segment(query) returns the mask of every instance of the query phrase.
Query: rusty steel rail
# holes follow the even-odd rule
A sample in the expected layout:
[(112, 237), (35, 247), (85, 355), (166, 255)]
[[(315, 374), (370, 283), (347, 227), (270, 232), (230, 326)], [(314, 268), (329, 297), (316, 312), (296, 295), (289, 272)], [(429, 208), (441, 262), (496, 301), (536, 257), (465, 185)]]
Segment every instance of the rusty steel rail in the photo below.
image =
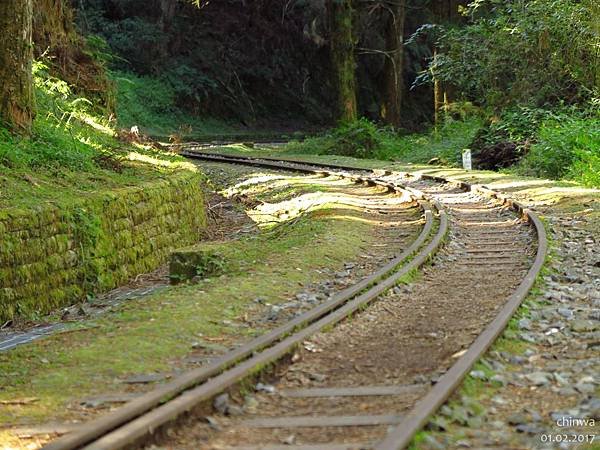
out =
[[(302, 341), (326, 326), (338, 322), (373, 300), (383, 292), (396, 284), (399, 279), (411, 270), (425, 263), (431, 254), (440, 246), (447, 229), (447, 216), (437, 203), (433, 206), (439, 216), (439, 225), (436, 235), (431, 239), (435, 214), (419, 192), (385, 182), (348, 174), (333, 173), (307, 166), (297, 165), (293, 167), (253, 161), (251, 165), (311, 173), (323, 173), (348, 178), (356, 182), (365, 182), (385, 186), (388, 190), (402, 193), (409, 192), (424, 211), (425, 223), (421, 232), (414, 242), (398, 256), (368, 277), (336, 294), (330, 300), (295, 318), (281, 326), (220, 357), (206, 366), (190, 371), (166, 384), (135, 399), (113, 412), (91, 421), (80, 428), (49, 443), (43, 448), (47, 450), (70, 450), (80, 448), (115, 450), (133, 445), (154, 432), (157, 428), (169, 423), (199, 404), (248, 376), (257, 365), (263, 365), (281, 358)], [(414, 255), (413, 259), (406, 265), (401, 265)], [(231, 161), (246, 164), (250, 161)], [(430, 242), (422, 248), (430, 237)]]

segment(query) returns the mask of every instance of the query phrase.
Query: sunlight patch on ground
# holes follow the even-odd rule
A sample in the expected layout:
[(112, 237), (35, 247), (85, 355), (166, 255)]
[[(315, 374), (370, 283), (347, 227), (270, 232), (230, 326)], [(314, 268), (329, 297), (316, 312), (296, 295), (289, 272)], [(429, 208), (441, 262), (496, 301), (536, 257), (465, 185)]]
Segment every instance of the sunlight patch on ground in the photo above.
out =
[(406, 194), (401, 196), (387, 196), (383, 198), (371, 197), (359, 197), (351, 194), (339, 193), (316, 192), (303, 194), (290, 199), (276, 203), (263, 203), (257, 206), (247, 214), (258, 224), (270, 224), (292, 219), (300, 215), (320, 209), (341, 209), (339, 208), (362, 210), (370, 208), (384, 209), (389, 210), (400, 207), (405, 203), (410, 201), (410, 197)]
[(197, 166), (190, 162), (184, 161), (171, 161), (160, 159), (147, 155), (135, 152), (128, 152), (127, 159), (131, 161), (141, 162), (147, 164), (159, 167), (170, 168), (170, 169), (177, 168), (185, 169), (190, 171), (197, 172), (198, 170)]

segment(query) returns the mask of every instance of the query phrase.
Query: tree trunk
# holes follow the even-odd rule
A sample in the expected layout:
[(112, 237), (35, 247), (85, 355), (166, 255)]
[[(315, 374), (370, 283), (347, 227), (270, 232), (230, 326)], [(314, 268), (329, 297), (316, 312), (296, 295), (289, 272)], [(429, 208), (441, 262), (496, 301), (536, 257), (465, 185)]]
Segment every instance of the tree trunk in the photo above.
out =
[(14, 132), (29, 133), (34, 115), (34, 96), (32, 74), (33, 47), (32, 42), (32, 0), (0, 0), (0, 122)]
[(399, 127), (401, 122), (401, 109), (404, 86), (403, 79), (403, 61), (404, 57), (403, 44), (403, 38), (406, 9), (405, 0), (397, 0), (390, 8), (390, 14), (386, 26), (386, 57), (384, 69), (384, 94), (383, 98), (384, 102), (383, 118), (386, 123), (395, 127)]
[[(434, 124), (437, 129), (440, 124), (441, 119), (440, 114), (440, 110), (443, 104), (443, 96), (441, 83), (434, 70), (433, 74), (434, 90)], [(435, 47), (433, 52), (434, 68), (436, 67), (437, 51)]]
[[(177, 5), (177, 0), (160, 0), (160, 10), (161, 12), (158, 25), (162, 32), (164, 36), (169, 36), (169, 35), (175, 14)], [(163, 60), (167, 59), (169, 55), (169, 43), (166, 39), (165, 41), (161, 41), (159, 50), (160, 56)]]
[(333, 82), (336, 93), (336, 119), (342, 121), (355, 120), (357, 116), (356, 85), (355, 76), (354, 41), (353, 32), (353, 15), (352, 0), (328, 0), (327, 3), (330, 27), (330, 48), (333, 71)]

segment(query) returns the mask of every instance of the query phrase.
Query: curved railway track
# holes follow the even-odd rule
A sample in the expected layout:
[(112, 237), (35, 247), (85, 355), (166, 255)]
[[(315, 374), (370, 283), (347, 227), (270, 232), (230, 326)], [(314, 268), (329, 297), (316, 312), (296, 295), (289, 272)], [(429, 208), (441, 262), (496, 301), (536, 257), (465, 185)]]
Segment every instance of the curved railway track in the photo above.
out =
[[(171, 433), (168, 440), (176, 448), (216, 448), (242, 450), (277, 449), (316, 450), (367, 449), (388, 450), (404, 448), (450, 394), (505, 327), (533, 284), (543, 262), (547, 246), (543, 226), (535, 214), (487, 189), (430, 178), (398, 180), (396, 175), (384, 171), (372, 172), (350, 167), (263, 158), (235, 157), (187, 151), (184, 156), (204, 160), (348, 178), (358, 183), (383, 186), (404, 196), (408, 191), (424, 211), (425, 223), (417, 239), (397, 257), (367, 278), (341, 292), (328, 301), (201, 368), (196, 369), (47, 445), (46, 450), (127, 448), (147, 442), (153, 435), (196, 409), (206, 411), (213, 398), (256, 376), (265, 366), (275, 366), (279, 375), (276, 393), (257, 393), (262, 412), (220, 418), (218, 427), (196, 421), (183, 431)], [(428, 261), (434, 261), (411, 293), (394, 288), (400, 280)], [(317, 369), (326, 372), (313, 380), (300, 380), (293, 374)], [(451, 236), (441, 255), (434, 257), (447, 233)], [(358, 361), (362, 367), (353, 372), (350, 361)], [(357, 311), (364, 311), (349, 321), (343, 321)], [(423, 331), (432, 330), (424, 339)], [(435, 321), (427, 318), (437, 314)]]

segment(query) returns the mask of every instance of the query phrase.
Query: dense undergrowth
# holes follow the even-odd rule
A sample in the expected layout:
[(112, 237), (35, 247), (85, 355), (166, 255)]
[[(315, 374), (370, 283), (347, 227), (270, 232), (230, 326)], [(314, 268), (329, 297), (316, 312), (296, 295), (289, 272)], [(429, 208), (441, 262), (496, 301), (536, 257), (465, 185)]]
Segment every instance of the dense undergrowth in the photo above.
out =
[[(221, 120), (213, 119), (190, 114), (179, 106), (177, 98), (182, 95), (184, 83), (180, 80), (174, 85), (171, 77), (138, 76), (130, 72), (114, 71), (111, 75), (117, 86), (117, 94), (116, 113), (119, 126), (129, 128), (136, 125), (146, 134), (159, 137), (171, 137), (175, 139), (184, 139), (200, 135), (214, 135), (227, 134), (234, 131), (234, 127)], [(192, 95), (193, 84), (189, 84), (189, 95)]]
[(138, 184), (148, 180), (157, 179), (182, 168), (193, 169), (178, 156), (140, 143), (119, 139), (114, 122), (108, 119), (105, 112), (86, 98), (77, 96), (66, 82), (49, 74), (46, 63), (39, 61), (34, 64), (34, 75), (36, 91), (37, 113), (30, 138), (13, 135), (4, 128), (0, 128), (0, 204), (4, 206), (35, 205), (41, 200), (75, 200), (83, 195), (92, 194), (100, 189), (107, 189)]
[(457, 164), (462, 150), (469, 145), (480, 126), (480, 120), (475, 118), (463, 121), (450, 121), (438, 130), (427, 133), (407, 134), (403, 135), (390, 128), (378, 126), (374, 123), (364, 118), (355, 122), (345, 123), (321, 135), (307, 139), (301, 142), (296, 141), (288, 144), (287, 149), (288, 153), (332, 154), (362, 158), (370, 158), (411, 162), (416, 163), (426, 163), (433, 158), (437, 158), (442, 162), (450, 164)]
[[(289, 144), (285, 150), (289, 153), (328, 154), (414, 163), (430, 163), (460, 166), (462, 149), (471, 149), (475, 156), (475, 168), (505, 168), (518, 174), (576, 181), (590, 187), (600, 187), (600, 114), (575, 110), (559, 112), (521, 108), (506, 113), (504, 117), (487, 122), (477, 116), (460, 120), (447, 119), (444, 125), (427, 133), (402, 135), (388, 128), (381, 128), (366, 119), (344, 124), (322, 135)], [(502, 150), (503, 146), (509, 146), (510, 152), (508, 162), (503, 157)], [(494, 158), (495, 167), (489, 167), (489, 157)], [(478, 167), (478, 157), (482, 159)]]

